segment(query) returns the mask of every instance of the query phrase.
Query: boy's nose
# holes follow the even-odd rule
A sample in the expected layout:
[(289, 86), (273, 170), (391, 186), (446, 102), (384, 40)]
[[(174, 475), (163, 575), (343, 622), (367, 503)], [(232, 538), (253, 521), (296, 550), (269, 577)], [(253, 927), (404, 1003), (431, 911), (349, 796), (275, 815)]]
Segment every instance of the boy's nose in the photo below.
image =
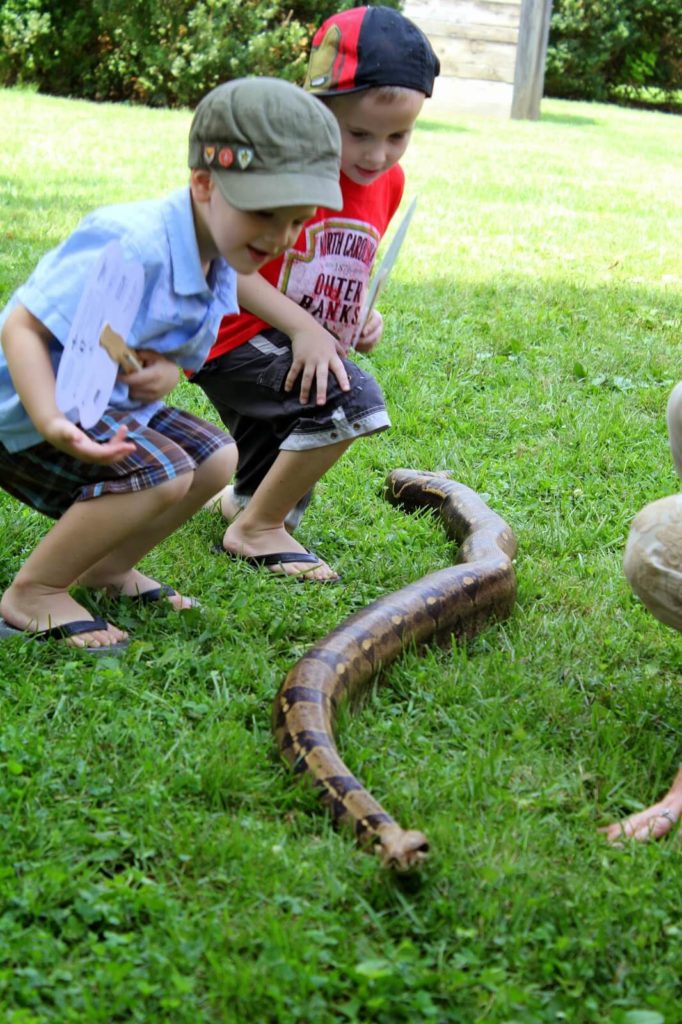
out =
[(376, 143), (366, 148), (363, 158), (363, 162), (366, 167), (370, 169), (379, 169), (383, 167), (386, 159), (385, 147), (383, 143)]

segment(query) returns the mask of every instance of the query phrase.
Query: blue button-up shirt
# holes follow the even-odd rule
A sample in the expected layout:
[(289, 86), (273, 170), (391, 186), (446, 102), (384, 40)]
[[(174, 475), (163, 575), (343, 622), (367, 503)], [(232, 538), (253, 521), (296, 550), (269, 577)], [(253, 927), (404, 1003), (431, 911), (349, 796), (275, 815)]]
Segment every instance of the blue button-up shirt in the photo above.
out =
[[(48, 328), (54, 337), (49, 347), (55, 374), (90, 270), (104, 247), (113, 240), (119, 240), (126, 259), (140, 262), (144, 270), (144, 289), (141, 304), (127, 340), (128, 346), (156, 351), (192, 372), (200, 369), (216, 337), (222, 316), (238, 312), (235, 271), (222, 259), (214, 259), (207, 281), (201, 265), (188, 186), (161, 200), (103, 207), (86, 216), (67, 240), (43, 257), (26, 283), (17, 289), (0, 315), (0, 331), (10, 310), (20, 303)], [(0, 440), (9, 451), (17, 451), (43, 441), (24, 409), (13, 386), (4, 354), (0, 349)], [(140, 403), (128, 398), (128, 388), (117, 380), (109, 407), (134, 411), (135, 417), (146, 423), (162, 406), (162, 402)]]

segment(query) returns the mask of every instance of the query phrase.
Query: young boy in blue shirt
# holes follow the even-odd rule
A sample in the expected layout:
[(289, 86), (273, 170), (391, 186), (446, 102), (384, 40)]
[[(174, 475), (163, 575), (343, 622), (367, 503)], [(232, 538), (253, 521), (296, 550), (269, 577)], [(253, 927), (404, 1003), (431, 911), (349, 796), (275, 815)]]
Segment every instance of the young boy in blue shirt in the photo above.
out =
[(336, 571), (286, 532), (297, 526), (314, 486), (355, 440), (388, 428), (390, 422), (379, 384), (359, 364), (345, 358), (352, 343), (358, 351), (369, 352), (382, 336), (382, 318), (375, 308), (364, 325), (358, 322), (378, 245), (403, 195), (404, 175), (400, 163), (425, 98), (431, 95), (440, 64), (427, 38), (416, 25), (392, 8), (361, 6), (330, 16), (314, 35), (305, 87), (334, 113), (342, 135), (342, 212), (322, 208), (280, 258), (267, 265), (262, 272), (266, 279), (334, 334), (351, 388), (340, 388), (332, 378), (327, 389), (312, 393), (304, 375), (296, 388), (297, 344), (270, 319), (251, 315), (247, 291), (260, 284), (261, 274), (251, 276), (239, 291), (244, 309), (238, 317), (225, 318), (205, 367), (191, 379), (204, 390), (236, 441), (240, 454), (234, 488), (228, 487), (219, 498), (222, 512), (229, 523), (222, 542), (226, 553), (274, 572), (322, 582), (337, 579)]
[[(128, 637), (124, 631), (91, 614), (68, 593), (75, 583), (146, 601), (167, 600), (178, 610), (191, 606), (188, 600), (134, 568), (142, 557), (189, 518), (232, 476), (238, 456), (232, 438), (217, 427), (157, 400), (177, 383), (178, 367), (194, 371), (202, 365), (224, 314), (237, 311), (237, 273), (250, 275), (292, 241), (318, 205), (339, 207), (339, 132), (334, 117), (300, 88), (274, 79), (242, 79), (217, 87), (199, 103), (189, 135), (190, 184), (164, 200), (105, 207), (87, 216), (65, 242), (43, 258), (28, 281), (17, 290), (0, 316), (0, 486), (24, 503), (57, 521), (29, 556), (0, 599), (1, 636), (20, 631), (40, 639), (57, 638), (71, 646), (100, 652), (121, 650)], [(145, 279), (142, 301), (126, 342), (137, 352), (143, 368), (118, 380), (105, 414), (91, 429), (83, 430), (56, 406), (55, 376), (82, 293), (96, 260), (110, 241), (119, 241), (125, 258), (142, 264)], [(322, 382), (330, 371), (347, 387), (345, 373), (329, 336), (313, 319), (264, 282), (250, 291), (254, 313), (272, 316), (298, 338), (301, 371)]]

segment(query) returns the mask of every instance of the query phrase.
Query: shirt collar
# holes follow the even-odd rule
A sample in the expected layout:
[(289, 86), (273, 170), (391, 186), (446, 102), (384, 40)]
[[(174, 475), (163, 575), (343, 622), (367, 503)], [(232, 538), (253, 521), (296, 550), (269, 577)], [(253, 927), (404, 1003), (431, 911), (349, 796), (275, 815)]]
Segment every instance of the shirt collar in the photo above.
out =
[(164, 217), (169, 243), (173, 285), (175, 292), (180, 295), (200, 294), (209, 290), (201, 266), (193, 217), (189, 186), (176, 191), (169, 196), (164, 209)]
[(234, 270), (220, 257), (213, 261), (210, 274), (211, 284), (207, 282), (200, 259), (192, 207), (190, 190), (188, 186), (169, 195), (164, 212), (164, 216), (169, 243), (174, 291), (179, 295), (214, 295), (221, 301), (230, 305), (234, 304), (235, 276)]

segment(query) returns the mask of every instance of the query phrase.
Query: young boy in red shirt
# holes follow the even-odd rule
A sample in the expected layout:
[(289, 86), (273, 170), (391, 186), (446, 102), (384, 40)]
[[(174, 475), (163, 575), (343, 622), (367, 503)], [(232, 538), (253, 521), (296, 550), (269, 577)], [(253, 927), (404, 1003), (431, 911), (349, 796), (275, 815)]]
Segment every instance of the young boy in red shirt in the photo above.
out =
[[(220, 495), (221, 512), (230, 523), (222, 540), (226, 554), (298, 578), (332, 581), (338, 578), (335, 571), (286, 532), (297, 527), (315, 485), (356, 438), (386, 429), (390, 424), (381, 390), (374, 379), (346, 356), (351, 346), (368, 353), (379, 341), (383, 326), (380, 312), (373, 310), (364, 325), (358, 321), (378, 245), (402, 198), (405, 176), (399, 164), (425, 98), (431, 95), (440, 64), (423, 32), (400, 13), (388, 7), (358, 7), (327, 18), (314, 36), (305, 87), (325, 102), (338, 121), (342, 139), (341, 186), (344, 206), (340, 212), (320, 208), (306, 224), (295, 242), (260, 272), (280, 292), (283, 304), (292, 301), (310, 313), (333, 335), (351, 386), (345, 391), (331, 374), (327, 382), (284, 333), (245, 311), (224, 319), (208, 360), (192, 380), (202, 388), (237, 442), (240, 458), (234, 485)], [(249, 294), (256, 283), (244, 277), (239, 284), (240, 303), (253, 309)]]

